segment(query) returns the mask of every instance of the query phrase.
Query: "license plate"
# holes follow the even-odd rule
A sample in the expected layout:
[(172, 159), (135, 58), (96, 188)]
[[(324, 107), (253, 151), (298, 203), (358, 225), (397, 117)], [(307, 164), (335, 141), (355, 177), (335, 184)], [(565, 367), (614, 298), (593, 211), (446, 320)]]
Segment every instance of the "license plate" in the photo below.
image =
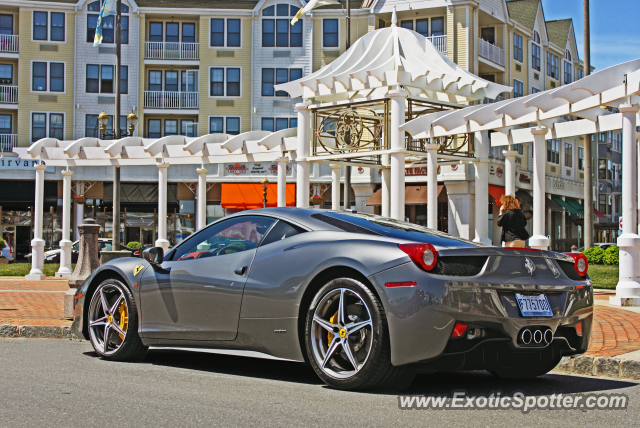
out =
[(549, 317), (553, 316), (547, 297), (543, 294), (537, 295), (527, 295), (515, 294), (521, 312), (523, 316), (542, 316)]

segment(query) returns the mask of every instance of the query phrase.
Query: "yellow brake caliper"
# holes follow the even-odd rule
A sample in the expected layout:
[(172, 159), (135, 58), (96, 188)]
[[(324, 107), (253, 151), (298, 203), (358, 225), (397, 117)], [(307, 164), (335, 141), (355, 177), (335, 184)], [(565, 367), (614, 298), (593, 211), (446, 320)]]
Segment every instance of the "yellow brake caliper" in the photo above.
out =
[[(330, 318), (329, 322), (333, 324), (335, 324), (336, 321), (338, 316), (338, 312), (336, 310), (336, 313)], [(328, 333), (328, 347), (330, 346), (334, 336), (332, 333)]]
[[(126, 332), (127, 331), (128, 323), (127, 308), (126, 303), (123, 298), (123, 300), (119, 306), (119, 310), (120, 320), (119, 325), (122, 330), (122, 331)], [(119, 334), (121, 340), (124, 340), (124, 336), (121, 334)]]

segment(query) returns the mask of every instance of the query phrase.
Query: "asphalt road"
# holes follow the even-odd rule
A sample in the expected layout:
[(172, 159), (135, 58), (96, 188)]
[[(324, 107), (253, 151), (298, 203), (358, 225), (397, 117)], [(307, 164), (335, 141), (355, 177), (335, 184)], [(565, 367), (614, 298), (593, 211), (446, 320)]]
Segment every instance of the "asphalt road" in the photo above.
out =
[(497, 379), (483, 372), (419, 375), (405, 394), (451, 394), (453, 390), (465, 390), (472, 394), (488, 394), (499, 389), (504, 395), (519, 391), (532, 395), (624, 392), (630, 396), (627, 410), (533, 410), (527, 414), (514, 410), (398, 410), (397, 392), (356, 393), (333, 390), (321, 384), (310, 367), (295, 363), (174, 351), (150, 351), (144, 363), (115, 363), (99, 359), (88, 342), (38, 339), (0, 339), (0, 427), (98, 427), (269, 426), (283, 427), (296, 426), (346, 427), (465, 426), (471, 427), (588, 426), (608, 427), (636, 426), (640, 417), (640, 388), (636, 382), (561, 375), (548, 375), (532, 381), (507, 381)]

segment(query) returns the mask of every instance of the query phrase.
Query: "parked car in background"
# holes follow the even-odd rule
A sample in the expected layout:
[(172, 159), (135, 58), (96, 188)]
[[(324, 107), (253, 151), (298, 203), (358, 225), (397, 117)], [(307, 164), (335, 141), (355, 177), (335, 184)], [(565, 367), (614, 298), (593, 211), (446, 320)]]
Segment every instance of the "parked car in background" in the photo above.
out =
[(14, 261), (14, 252), (13, 247), (9, 245), (9, 243), (5, 241), (4, 246), (4, 247), (1, 251), (1, 255), (6, 259), (7, 259), (10, 264)]
[[(46, 251), (44, 254), (44, 263), (60, 263), (60, 257), (61, 249), (56, 249), (54, 250)], [(102, 251), (112, 251), (112, 238), (99, 238), (99, 247), (98, 252), (99, 256)], [(78, 258), (79, 254), (79, 241), (75, 241), (72, 246), (72, 263), (77, 263)], [(137, 250), (129, 248), (121, 244), (120, 247), (120, 251), (130, 251), (132, 256)], [(31, 252), (26, 257), (29, 262), (31, 262)]]

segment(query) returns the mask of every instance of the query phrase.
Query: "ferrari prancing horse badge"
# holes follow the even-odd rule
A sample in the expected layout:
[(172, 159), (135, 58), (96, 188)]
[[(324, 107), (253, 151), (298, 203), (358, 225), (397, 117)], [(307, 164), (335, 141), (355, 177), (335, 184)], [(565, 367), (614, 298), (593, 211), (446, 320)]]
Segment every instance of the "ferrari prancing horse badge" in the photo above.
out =
[(134, 276), (137, 276), (143, 268), (145, 266), (141, 265), (137, 265), (134, 269)]

